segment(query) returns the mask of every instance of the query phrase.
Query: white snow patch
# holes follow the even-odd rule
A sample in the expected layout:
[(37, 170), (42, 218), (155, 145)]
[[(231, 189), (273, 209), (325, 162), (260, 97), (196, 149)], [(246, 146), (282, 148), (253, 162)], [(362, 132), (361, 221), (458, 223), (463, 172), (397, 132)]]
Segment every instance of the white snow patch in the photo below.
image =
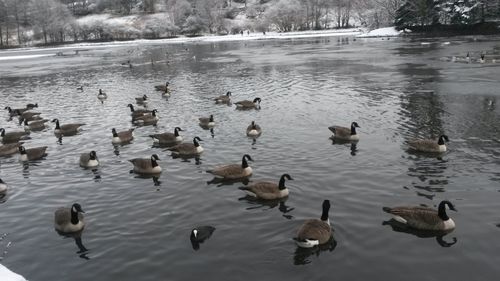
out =
[(54, 54), (39, 54), (35, 55), (27, 55), (9, 56), (0, 56), (0, 61), (5, 60), (17, 60), (26, 59), (37, 58), (41, 57), (54, 56)]
[(401, 32), (396, 30), (395, 27), (385, 27), (387, 28), (382, 28), (376, 29), (364, 34), (359, 35), (356, 37), (392, 37), (399, 36)]

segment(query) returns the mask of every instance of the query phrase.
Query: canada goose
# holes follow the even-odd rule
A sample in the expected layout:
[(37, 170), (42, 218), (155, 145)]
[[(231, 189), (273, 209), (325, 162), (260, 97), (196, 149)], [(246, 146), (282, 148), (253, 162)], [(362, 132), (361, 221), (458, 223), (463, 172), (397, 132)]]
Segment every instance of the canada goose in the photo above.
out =
[(252, 168), (248, 164), (247, 160), (252, 161), (254, 160), (246, 153), (242, 158), (242, 162), (240, 166), (240, 164), (232, 164), (217, 166), (211, 170), (207, 170), (207, 173), (210, 173), (217, 177), (218, 177), (230, 180), (235, 179), (239, 179), (249, 177), (252, 175)]
[(199, 123), (201, 127), (207, 128), (211, 128), (215, 126), (215, 124), (214, 120), (213, 115), (208, 116), (210, 117), (200, 117), (199, 119)]
[(253, 100), (254, 101), (247, 100), (239, 101), (235, 103), (237, 109), (250, 109), (259, 108), (260, 106), (261, 99), (258, 97)]
[(47, 155), (46, 151), (47, 147), (48, 146), (38, 147), (27, 149), (26, 150), (24, 146), (19, 146), (18, 151), (19, 149), (20, 155), (20, 161), (26, 162), (25, 161), (37, 160), (42, 158), (46, 156)]
[(8, 110), (10, 118), (11, 117), (13, 117), (18, 115), (29, 109), (25, 108), (16, 108), (14, 109), (8, 106), (4, 108), (7, 110)]
[(164, 88), (166, 89), (162, 92), (162, 96), (164, 97), (168, 97), (166, 98), (170, 97), (171, 94), (169, 89), (168, 88)]
[(190, 239), (192, 246), (194, 250), (198, 250), (200, 246), (199, 244), (203, 243), (206, 240), (211, 237), (216, 228), (211, 226), (198, 226), (191, 230)]
[(446, 206), (448, 206), (450, 210), (457, 211), (452, 203), (446, 200), (444, 200), (439, 203), (438, 210), (426, 207), (419, 206), (413, 207), (406, 206), (390, 208), (385, 206), (382, 210), (393, 215), (395, 220), (415, 229), (437, 231), (449, 231), (455, 229), (455, 223), (446, 213)]
[(4, 143), (4, 144), (9, 143), (17, 142), (21, 139), (24, 139), (29, 138), (29, 132), (21, 131), (17, 131), (6, 133), (4, 128), (0, 128), (1, 133), (0, 134), (0, 141)]
[(247, 136), (252, 137), (257, 137), (261, 135), (262, 134), (262, 130), (260, 126), (255, 123), (255, 121), (251, 121), (253, 122), (247, 127), (246, 132)]
[(479, 62), (482, 64), (485, 63), (485, 55), (483, 52), (480, 56)]
[(130, 108), (132, 117), (133, 119), (144, 115), (151, 114), (152, 112), (152, 110), (140, 109), (135, 109), (133, 105), (131, 104), (126, 105)]
[(412, 150), (422, 152), (426, 152), (435, 153), (444, 152), (448, 149), (447, 148), (445, 144), (445, 140), (447, 143), (449, 140), (448, 136), (444, 135), (441, 135), (438, 140), (437, 142), (434, 140), (429, 139), (413, 140), (408, 141), (408, 145), (410, 150)]
[(56, 128), (55, 126), (54, 132), (56, 135), (60, 135), (65, 136), (77, 134), (80, 129), (81, 126), (85, 125), (84, 123), (80, 123), (68, 124), (60, 125), (59, 121), (58, 119), (54, 119), (51, 121), (56, 123)]
[(80, 156), (80, 166), (86, 168), (93, 168), (98, 166), (99, 165), (99, 161), (98, 159), (95, 151), (90, 151), (90, 153), (82, 153)]
[(129, 130), (117, 132), (115, 128), (112, 128), (112, 135), (113, 133), (112, 142), (113, 144), (117, 144), (126, 143), (130, 142), (134, 138), (133, 134), (134, 128), (129, 129)]
[(0, 195), (4, 195), (7, 191), (7, 185), (0, 177)]
[(42, 113), (38, 112), (24, 111), (26, 112), (20, 112), (18, 113), (20, 121), (21, 120), (23, 119), (29, 121), (38, 120), (35, 118), (41, 118), (38, 116)]
[(6, 156), (17, 153), (19, 150), (19, 146), (20, 146), (24, 143), (20, 142), (16, 142), (18, 143), (13, 143), (2, 145), (0, 147), (0, 156)]
[(31, 121), (33, 122), (28, 123), (28, 120), (24, 119), (24, 127), (25, 131), (39, 131), (45, 129), (45, 123), (49, 121), (48, 119), (37, 120)]
[(155, 86), (155, 90), (165, 92), (169, 92), (168, 85), (169, 87), (169, 83), (168, 81), (164, 84), (166, 85), (155, 85), (154, 88)]
[(299, 229), (297, 233), (297, 238), (295, 239), (298, 246), (304, 248), (309, 248), (326, 243), (331, 239), (332, 232), (328, 216), (328, 213), (330, 208), (330, 204), (329, 200), (324, 200), (322, 206), (322, 214), (320, 219), (310, 219), (305, 221)]
[(215, 98), (214, 99), (216, 104), (226, 104), (230, 103), (230, 98), (232, 95), (233, 94), (229, 91), (224, 95), (219, 96)]
[(5, 281), (26, 281), (26, 279), (22, 276), (12, 271), (6, 267), (4, 265), (0, 264), (0, 277), (2, 277), (2, 280)]
[(271, 200), (283, 198), (289, 195), (289, 191), (285, 184), (285, 179), (293, 180), (289, 174), (283, 174), (280, 179), (279, 183), (277, 185), (275, 182), (263, 181), (256, 182), (248, 186), (239, 187), (242, 190), (247, 191), (248, 194), (257, 198), (268, 200)]
[(28, 103), (26, 106), (27, 109), (30, 110), (36, 108), (38, 108), (38, 103), (32, 104), (33, 103)]
[(70, 233), (77, 232), (83, 230), (85, 225), (84, 218), (82, 213), (85, 213), (81, 207), (79, 203), (74, 203), (71, 208), (63, 207), (59, 208), (55, 211), (54, 222), (55, 229), (60, 232), (65, 233)]
[(356, 128), (360, 128), (360, 126), (356, 123), (358, 122), (352, 122), (350, 128), (338, 126), (332, 126), (328, 127), (329, 129), (333, 134), (333, 138), (341, 140), (352, 141), (357, 141), (359, 140), (359, 136), (356, 131)]
[(150, 159), (146, 158), (137, 158), (129, 160), (134, 166), (134, 167), (133, 171), (140, 174), (156, 174), (160, 173), (162, 169), (161, 168), (158, 164), (159, 163), (156, 162), (160, 160), (157, 154), (153, 154)]
[(201, 154), (204, 150), (198, 142), (203, 140), (197, 136), (193, 138), (193, 143), (182, 143), (174, 146), (170, 148), (167, 149), (171, 151), (172, 151), (172, 155), (181, 156), (186, 156), (197, 155)]
[(78, 91), (79, 91), (83, 92), (84, 91), (83, 86), (80, 86), (75, 89)]
[(182, 142), (183, 138), (179, 135), (179, 131), (184, 131), (179, 127), (175, 127), (174, 129), (174, 133), (167, 132), (159, 134), (155, 134), (149, 135), (153, 140), (155, 143), (164, 144), (170, 144), (178, 142)]
[(148, 102), (148, 98), (147, 95), (144, 94), (142, 97), (136, 98), (135, 99), (137, 104), (142, 105), (146, 104)]
[(156, 115), (157, 112), (159, 112), (155, 109), (151, 111), (151, 115), (146, 115), (140, 116), (136, 118), (133, 118), (133, 123), (136, 125), (143, 126), (152, 125), (156, 125), (159, 119)]
[(107, 95), (106, 93), (101, 90), (103, 89), (99, 89), (99, 92), (97, 96), (98, 99), (101, 100), (107, 99)]

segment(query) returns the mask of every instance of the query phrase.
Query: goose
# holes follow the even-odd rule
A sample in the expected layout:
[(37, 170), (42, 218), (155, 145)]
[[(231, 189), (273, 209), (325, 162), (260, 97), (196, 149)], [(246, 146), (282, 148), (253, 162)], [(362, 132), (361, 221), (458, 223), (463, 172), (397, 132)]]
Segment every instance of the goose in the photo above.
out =
[(169, 87), (169, 83), (168, 81), (164, 84), (166, 85), (155, 85), (154, 88), (155, 86), (155, 90), (165, 92), (169, 92), (168, 85)]
[(260, 106), (261, 99), (258, 97), (256, 97), (253, 101), (247, 100), (239, 101), (235, 103), (237, 109), (250, 109), (259, 108)]
[(480, 56), (479, 62), (482, 64), (486, 63), (485, 62), (485, 55), (483, 52)]
[(0, 264), (0, 276), (2, 280), (3, 281), (26, 281), (26, 279), (22, 276), (12, 271), (6, 267), (4, 265)]
[(157, 154), (153, 154), (150, 159), (146, 158), (137, 158), (129, 160), (134, 166), (134, 167), (133, 171), (140, 174), (156, 174), (161, 173), (162, 170), (158, 163), (156, 162), (160, 160)]
[(447, 200), (442, 200), (438, 206), (438, 210), (426, 207), (418, 206), (406, 206), (390, 208), (388, 207), (383, 207), (383, 211), (393, 215), (395, 220), (415, 229), (435, 231), (450, 231), (455, 228), (455, 224), (453, 220), (449, 218), (446, 212), (446, 206), (448, 206), (450, 210), (457, 211), (452, 203)]
[(156, 125), (159, 119), (156, 115), (157, 112), (159, 112), (155, 109), (151, 111), (151, 115), (146, 115), (140, 116), (132, 120), (135, 125), (147, 126), (148, 125)]
[(82, 213), (85, 213), (82, 208), (80, 204), (74, 203), (71, 208), (63, 207), (59, 208), (55, 211), (54, 220), (54, 226), (57, 231), (64, 233), (72, 233), (82, 231), (85, 225), (84, 218)]
[(51, 121), (56, 123), (56, 128), (55, 126), (54, 133), (57, 135), (73, 135), (77, 133), (81, 129), (80, 127), (86, 124), (82, 123), (80, 123), (68, 124), (60, 125), (59, 121), (58, 119), (54, 119)]
[(232, 94), (229, 90), (225, 95), (221, 95), (215, 98), (214, 99), (215, 103), (218, 104), (226, 104), (230, 103), (230, 98), (232, 95)]
[(164, 88), (166, 89), (162, 92), (162, 96), (164, 97), (168, 97), (166, 98), (170, 97), (171, 94), (169, 89), (168, 88)]
[(38, 108), (38, 103), (32, 104), (33, 103), (28, 103), (26, 106), (27, 109), (30, 110), (36, 108)]
[(36, 160), (43, 158), (48, 154), (46, 152), (47, 146), (31, 148), (29, 149), (25, 149), (25, 147), (21, 145), (18, 149), (21, 155), (20, 156), (20, 161), (24, 161), (22, 162)]
[(19, 150), (19, 146), (20, 146), (24, 143), (20, 142), (16, 142), (18, 143), (13, 143), (2, 145), (0, 147), (0, 156), (6, 156), (17, 153)]
[(175, 127), (174, 129), (174, 133), (167, 132), (159, 134), (155, 134), (149, 135), (153, 140), (155, 143), (164, 144), (170, 144), (178, 142), (182, 142), (183, 138), (179, 135), (179, 131), (184, 131), (179, 127)]
[(232, 164), (216, 166), (213, 170), (207, 170), (207, 173), (210, 173), (217, 177), (229, 180), (236, 179), (246, 178), (252, 176), (252, 168), (248, 164), (247, 160), (252, 161), (254, 160), (248, 154), (244, 154), (242, 158), (242, 162), (240, 166), (240, 164)]
[(112, 139), (112, 143), (115, 144), (119, 144), (126, 143), (130, 142), (134, 138), (133, 134), (134, 128), (129, 129), (129, 130), (117, 132), (115, 128), (112, 128), (112, 135), (113, 135)]
[(29, 110), (26, 108), (16, 108), (14, 109), (8, 106), (4, 108), (7, 110), (8, 110), (10, 118), (11, 117), (13, 117), (18, 115), (23, 112)]
[(360, 128), (360, 127), (357, 122), (352, 122), (350, 128), (338, 126), (331, 126), (327, 128), (333, 133), (333, 138), (341, 140), (352, 141), (357, 141), (359, 140), (359, 136), (356, 131), (356, 128)]
[(135, 99), (137, 104), (142, 105), (146, 104), (148, 102), (148, 98), (147, 95), (144, 94), (142, 97), (136, 98)]
[(212, 114), (208, 117), (200, 117), (199, 119), (199, 123), (201, 127), (210, 128), (214, 127), (215, 125), (214, 119)]
[(39, 115), (42, 113), (38, 112), (34, 112), (26, 111), (24, 112), (20, 112), (18, 113), (20, 121), (22, 122), (23, 119), (30, 121), (36, 120), (40, 119)]
[(285, 184), (285, 179), (293, 180), (289, 174), (283, 174), (280, 179), (278, 184), (274, 182), (264, 181), (259, 181), (247, 186), (240, 187), (240, 189), (245, 191), (251, 196), (261, 199), (267, 200), (271, 200), (283, 198), (289, 196), (289, 191)]
[(46, 128), (45, 123), (49, 121), (48, 119), (37, 120), (31, 121), (33, 122), (28, 123), (28, 120), (24, 119), (24, 127), (25, 131), (40, 131)]
[(82, 153), (80, 156), (80, 166), (86, 168), (93, 168), (98, 166), (99, 165), (99, 161), (98, 159), (95, 151), (90, 151), (90, 153)]
[(447, 143), (449, 140), (448, 136), (444, 135), (441, 135), (438, 139), (438, 141), (433, 140), (429, 139), (413, 140), (408, 141), (408, 145), (410, 150), (412, 150), (420, 152), (424, 152), (437, 153), (444, 152), (448, 149), (447, 148), (445, 144), (445, 140)]
[(101, 90), (103, 89), (99, 89), (99, 92), (97, 96), (98, 99), (101, 100), (107, 99), (107, 95), (106, 93)]
[(296, 239), (295, 239), (298, 246), (304, 248), (311, 248), (315, 246), (327, 243), (330, 239), (332, 234), (332, 230), (329, 222), (328, 213), (330, 208), (330, 204), (329, 200), (324, 200), (322, 206), (322, 214), (320, 219), (310, 219), (305, 221), (298, 230)]
[(250, 137), (257, 137), (261, 135), (262, 134), (262, 130), (260, 126), (255, 123), (255, 121), (251, 121), (253, 122), (247, 127), (246, 132), (247, 136)]
[(198, 226), (191, 230), (190, 239), (192, 246), (194, 250), (198, 250), (200, 246), (198, 245), (206, 240), (211, 237), (216, 228), (211, 226)]
[(167, 149), (171, 151), (172, 151), (172, 155), (181, 156), (186, 156), (197, 155), (201, 154), (204, 150), (200, 144), (198, 142), (203, 140), (197, 136), (193, 138), (193, 143), (182, 143), (174, 146), (170, 148)]
[(126, 105), (130, 108), (132, 117), (133, 119), (147, 114), (151, 114), (152, 112), (151, 110), (141, 109), (135, 109), (133, 105), (131, 104)]
[(84, 91), (83, 86), (80, 86), (75, 89), (78, 91), (79, 91), (83, 92)]
[(23, 131), (17, 131), (6, 133), (4, 128), (0, 128), (1, 133), (0, 134), (0, 141), (4, 143), (4, 144), (9, 143), (18, 142), (19, 140), (29, 138), (29, 132)]
[(4, 195), (7, 191), (7, 185), (0, 177), (0, 195)]

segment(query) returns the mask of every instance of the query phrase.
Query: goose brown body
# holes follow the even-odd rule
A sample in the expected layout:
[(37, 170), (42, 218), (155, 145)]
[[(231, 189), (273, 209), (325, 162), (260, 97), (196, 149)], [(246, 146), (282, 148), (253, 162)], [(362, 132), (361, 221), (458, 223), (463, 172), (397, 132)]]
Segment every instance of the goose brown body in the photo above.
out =
[(247, 160), (253, 161), (251, 157), (247, 154), (245, 154), (242, 159), (242, 164), (233, 164), (216, 166), (214, 169), (206, 171), (209, 173), (213, 174), (214, 176), (230, 180), (244, 178), (248, 177), (252, 175), (252, 168), (248, 165)]
[(47, 155), (46, 150), (48, 147), (46, 146), (27, 149), (26, 150), (24, 146), (19, 146), (19, 151), (21, 155), (20, 158), (21, 161), (28, 161), (41, 159)]
[(416, 206), (403, 206), (390, 208), (388, 207), (383, 208), (384, 211), (394, 216), (394, 219), (399, 222), (403, 223), (415, 229), (437, 231), (447, 231), (455, 228), (455, 223), (446, 213), (445, 207), (448, 206), (452, 210), (456, 210), (452, 203), (445, 200), (440, 202), (437, 210), (428, 207)]

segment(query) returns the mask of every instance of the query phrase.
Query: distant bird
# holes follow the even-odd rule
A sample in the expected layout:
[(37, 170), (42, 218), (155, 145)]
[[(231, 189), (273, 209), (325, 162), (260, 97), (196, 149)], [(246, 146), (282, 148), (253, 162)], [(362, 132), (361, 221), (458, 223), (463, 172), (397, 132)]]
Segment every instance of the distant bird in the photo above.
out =
[(6, 183), (0, 178), (0, 196), (6, 195), (4, 194), (6, 193), (8, 188)]
[(229, 180), (245, 178), (252, 176), (252, 168), (248, 164), (247, 160), (249, 161), (253, 161), (250, 155), (246, 154), (242, 157), (242, 164), (232, 164), (216, 166), (213, 170), (207, 170), (207, 173), (210, 173), (217, 177)]
[(134, 138), (133, 134), (134, 128), (129, 129), (129, 130), (117, 132), (115, 128), (112, 128), (112, 135), (113, 135), (112, 139), (112, 143), (115, 144), (121, 144), (130, 142)]
[(38, 108), (38, 103), (32, 104), (33, 103), (28, 103), (26, 106), (27, 109), (30, 110), (36, 108)]
[(198, 137), (194, 137), (193, 139), (193, 143), (182, 143), (174, 146), (170, 148), (167, 149), (171, 151), (172, 151), (172, 155), (179, 156), (190, 156), (197, 155), (201, 154), (204, 150), (200, 144), (199, 145), (199, 141), (202, 141), (202, 139)]
[(93, 168), (98, 166), (99, 165), (99, 161), (98, 159), (95, 151), (91, 151), (88, 153), (82, 153), (80, 156), (80, 166), (86, 168)]
[(19, 147), (24, 143), (21, 142), (16, 142), (18, 143), (13, 143), (2, 145), (0, 147), (0, 157), (3, 156), (8, 156), (16, 153), (19, 151)]
[(413, 140), (408, 141), (408, 145), (410, 150), (412, 150), (420, 152), (424, 152), (437, 153), (444, 152), (448, 149), (447, 148), (445, 144), (445, 140), (447, 143), (449, 140), (448, 136), (444, 135), (441, 135), (436, 142), (436, 140), (427, 139)]
[(132, 117), (133, 119), (144, 115), (151, 114), (152, 112), (152, 110), (140, 109), (135, 109), (133, 105), (131, 104), (126, 105), (130, 108)]
[(216, 228), (211, 226), (198, 226), (191, 230), (190, 239), (192, 246), (194, 250), (198, 250), (200, 247), (199, 243), (200, 244), (202, 243), (211, 237)]
[(170, 97), (171, 93), (169, 89), (167, 88), (162, 92), (162, 96), (167, 98)]
[(24, 111), (26, 112), (18, 112), (19, 118), (21, 122), (24, 120), (30, 121), (37, 120), (41, 119), (42, 118), (38, 116), (42, 113), (38, 112)]
[(85, 213), (79, 203), (74, 203), (71, 208), (63, 207), (59, 208), (55, 211), (54, 218), (54, 226), (57, 231), (64, 233), (72, 233), (82, 231), (85, 225), (84, 218), (82, 213)]
[(75, 89), (78, 91), (79, 91), (83, 92), (84, 91), (83, 86), (80, 86)]
[(251, 121), (253, 122), (247, 127), (246, 132), (247, 136), (250, 137), (257, 137), (261, 135), (262, 134), (262, 130), (260, 126), (255, 123), (255, 121)]
[(214, 127), (215, 125), (214, 119), (213, 115), (208, 116), (210, 117), (203, 117), (199, 118), (199, 123), (201, 127), (210, 128)]
[(256, 109), (260, 108), (261, 99), (257, 97), (253, 101), (247, 100), (239, 101), (235, 103), (237, 109)]
[(388, 213), (393, 215), (393, 218), (397, 221), (415, 229), (435, 231), (449, 231), (455, 229), (455, 224), (453, 220), (449, 218), (446, 212), (446, 206), (448, 206), (450, 210), (457, 211), (451, 202), (444, 200), (438, 204), (438, 210), (426, 207), (418, 206), (407, 206), (390, 208), (388, 207), (383, 207), (383, 210)]
[(136, 118), (133, 118), (133, 123), (136, 125), (141, 126), (156, 125), (159, 119), (156, 114), (158, 111), (155, 109), (151, 111), (151, 115), (146, 115), (140, 116)]
[(28, 110), (27, 108), (14, 108), (14, 109), (8, 106), (4, 108), (8, 111), (10, 117), (13, 117), (18, 115)]
[(296, 239), (296, 243), (299, 247), (306, 248), (311, 248), (317, 245), (321, 245), (326, 243), (330, 240), (332, 235), (332, 231), (329, 220), (328, 213), (330, 208), (330, 204), (329, 200), (324, 200), (322, 206), (322, 214), (320, 219), (312, 219), (306, 220), (298, 230)]
[(485, 63), (485, 55), (483, 52), (480, 56), (479, 62), (482, 64)]
[(38, 160), (46, 156), (47, 155), (46, 151), (47, 147), (48, 146), (38, 147), (27, 149), (26, 150), (24, 146), (19, 146), (18, 151), (19, 149), (20, 155), (20, 161), (24, 161), (23, 162), (27, 161)]
[(240, 189), (245, 191), (251, 196), (261, 199), (267, 200), (271, 200), (283, 198), (289, 196), (289, 191), (285, 184), (285, 179), (293, 180), (289, 174), (283, 174), (280, 179), (278, 183), (266, 181), (261, 181), (255, 182), (247, 186), (240, 187)]
[(156, 91), (168, 92), (169, 91), (168, 86), (169, 86), (169, 82), (168, 81), (164, 84), (166, 85), (156, 85), (154, 86)]
[(225, 95), (217, 96), (219, 97), (214, 98), (216, 104), (227, 104), (231, 102), (230, 98), (232, 95), (232, 94), (229, 90)]
[(162, 144), (172, 144), (178, 142), (182, 142), (183, 138), (179, 135), (179, 131), (184, 131), (179, 127), (175, 127), (174, 129), (174, 133), (167, 132), (159, 134), (155, 134), (149, 135), (153, 140), (155, 143)]
[(7, 134), (4, 128), (0, 128), (0, 142), (3, 142), (4, 144), (18, 142), (19, 140), (29, 138), (29, 132), (24, 131), (20, 131), (8, 132)]
[(150, 159), (146, 158), (136, 158), (129, 160), (134, 166), (134, 167), (133, 171), (140, 174), (157, 174), (161, 173), (162, 170), (158, 163), (156, 162), (160, 160), (157, 154), (153, 154)]
[(360, 128), (360, 127), (357, 122), (352, 122), (350, 128), (338, 126), (331, 126), (327, 128), (333, 133), (332, 137), (339, 140), (352, 141), (357, 141), (359, 140), (359, 136), (356, 131), (356, 128)]
[(99, 93), (98, 93), (97, 97), (99, 100), (103, 100), (107, 99), (107, 95), (106, 93), (101, 90), (103, 89), (99, 89)]
[(77, 123), (60, 125), (60, 124), (58, 119), (54, 119), (51, 121), (56, 123), (56, 128), (55, 126), (54, 132), (56, 135), (67, 136), (74, 135), (78, 133), (81, 129), (80, 127), (85, 125), (85, 123)]
[(49, 121), (48, 119), (36, 120), (33, 121), (28, 123), (28, 120), (24, 119), (24, 127), (25, 131), (40, 131), (46, 128), (46, 127), (45, 123)]
[(144, 94), (142, 97), (136, 98), (135, 99), (137, 104), (142, 105), (146, 104), (147, 102), (148, 104), (148, 96)]

